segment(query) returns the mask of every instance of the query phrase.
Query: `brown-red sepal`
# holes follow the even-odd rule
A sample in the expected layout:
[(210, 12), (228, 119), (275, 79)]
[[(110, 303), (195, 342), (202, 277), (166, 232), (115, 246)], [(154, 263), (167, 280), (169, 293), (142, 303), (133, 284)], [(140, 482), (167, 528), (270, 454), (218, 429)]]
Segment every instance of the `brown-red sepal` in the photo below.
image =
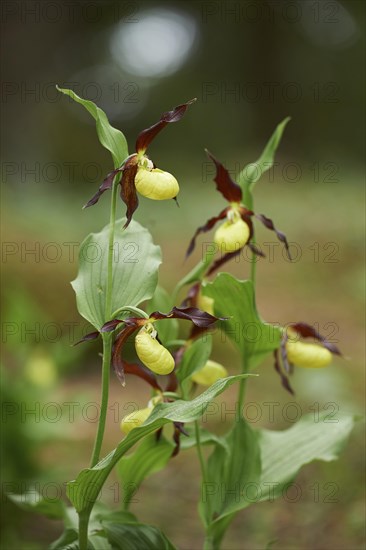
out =
[(105, 179), (103, 181), (95, 195), (83, 206), (83, 209), (87, 208), (97, 203), (104, 192), (112, 188), (114, 179), (116, 175), (124, 169), (123, 166), (116, 169), (109, 173)]
[(289, 247), (287, 239), (285, 234), (282, 232), (276, 229), (272, 220), (264, 215), (262, 214), (255, 214), (255, 217), (268, 229), (274, 231), (279, 241), (283, 243), (285, 247), (288, 257), (290, 260), (292, 259), (289, 251)]
[(124, 374), (130, 374), (138, 377), (142, 379), (146, 382), (153, 388), (159, 391), (163, 391), (161, 387), (158, 383), (156, 377), (153, 372), (148, 369), (144, 366), (139, 364), (134, 363), (130, 363), (126, 361), (122, 360), (124, 368)]
[(75, 346), (81, 343), (89, 341), (92, 341), (96, 339), (100, 336), (100, 332), (98, 331), (94, 332), (92, 332), (87, 334), (82, 338), (80, 340), (73, 344), (73, 346)]
[(219, 320), (226, 320), (226, 318), (219, 318), (214, 316), (195, 307), (174, 307), (169, 313), (165, 314), (158, 311), (151, 313), (149, 318), (153, 318), (157, 320), (164, 319), (175, 318), (180, 319), (187, 320), (191, 321), (194, 325), (202, 328), (206, 328), (212, 325)]
[(282, 372), (279, 360), (278, 351), (279, 350), (275, 350), (274, 353), (274, 366), (281, 379), (282, 386), (291, 394), (293, 395), (295, 394), (290, 384), (288, 377)]
[(242, 200), (242, 192), (241, 188), (238, 184), (233, 181), (227, 169), (206, 149), (206, 152), (209, 158), (214, 162), (216, 169), (216, 174), (214, 180), (216, 183), (217, 190), (221, 193), (228, 202), (235, 202), (240, 203)]
[(134, 213), (138, 207), (139, 202), (135, 185), (135, 179), (138, 168), (137, 160), (137, 156), (131, 156), (129, 160), (125, 164), (125, 165), (121, 182), (121, 198), (127, 207), (126, 214), (126, 222), (123, 229), (127, 228), (131, 221)]
[(315, 328), (308, 324), (303, 322), (295, 323), (288, 325), (304, 338), (313, 338), (321, 342), (325, 348), (326, 348), (333, 354), (341, 356), (342, 354), (336, 345), (330, 342), (318, 332)]
[(177, 456), (180, 450), (180, 438), (181, 434), (186, 435), (184, 436), (189, 436), (189, 435), (184, 428), (184, 423), (175, 421), (177, 422), (173, 422), (174, 428), (173, 440), (175, 444), (171, 457), (173, 458), (173, 457)]
[(223, 210), (216, 216), (211, 218), (203, 225), (198, 228), (195, 233), (189, 244), (186, 254), (186, 258), (192, 253), (195, 247), (196, 240), (198, 236), (202, 233), (210, 231), (215, 225), (219, 221), (225, 218), (229, 207), (228, 207)]
[(124, 322), (124, 320), (117, 319), (113, 319), (113, 320), (106, 322), (101, 328), (100, 332), (103, 333), (108, 332), (112, 332), (116, 329), (118, 325)]
[(126, 326), (117, 336), (113, 346), (112, 355), (112, 365), (117, 376), (122, 385), (125, 386), (125, 372), (124, 367), (125, 363), (121, 357), (122, 349), (129, 336), (136, 330), (136, 326)]
[(182, 118), (186, 111), (189, 105), (190, 105), (196, 101), (196, 97), (186, 103), (179, 105), (170, 111), (164, 112), (161, 116), (160, 120), (155, 124), (148, 128), (143, 130), (138, 136), (136, 142), (136, 153), (145, 152), (151, 142), (156, 136), (167, 124), (178, 121)]

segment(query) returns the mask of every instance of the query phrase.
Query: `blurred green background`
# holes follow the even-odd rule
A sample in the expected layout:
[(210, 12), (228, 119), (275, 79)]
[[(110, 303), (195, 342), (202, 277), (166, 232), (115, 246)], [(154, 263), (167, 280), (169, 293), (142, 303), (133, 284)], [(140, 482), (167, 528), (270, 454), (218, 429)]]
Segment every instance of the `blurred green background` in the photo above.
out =
[[(88, 329), (77, 313), (70, 282), (77, 273), (77, 246), (88, 232), (101, 229), (108, 220), (108, 196), (104, 195), (98, 206), (82, 212), (80, 207), (89, 199), (113, 163), (97, 140), (94, 123), (82, 109), (54, 90), (56, 83), (98, 103), (127, 138), (132, 152), (138, 132), (157, 121), (161, 112), (195, 96), (198, 100), (181, 123), (167, 127), (148, 151), (157, 166), (174, 173), (180, 182), (179, 211), (173, 202), (161, 204), (142, 199), (135, 218), (148, 228), (164, 252), (159, 281), (170, 291), (200, 256), (203, 237), (194, 257), (184, 265), (184, 252), (194, 229), (224, 205), (212, 182), (212, 169), (203, 151), (207, 147), (235, 174), (248, 163), (255, 161), (277, 123), (291, 115), (273, 169), (262, 178), (255, 190), (255, 209), (272, 217), (295, 245), (299, 257), (291, 266), (269, 232), (257, 227), (257, 236), (268, 259), (258, 261), (258, 309), (265, 320), (282, 324), (303, 319), (339, 344), (345, 357), (323, 372), (296, 372), (292, 383), (297, 391), (295, 399), (283, 392), (269, 358), (259, 370), (260, 376), (249, 384), (248, 403), (258, 403), (260, 415), (248, 408), (245, 412), (254, 425), (281, 428), (292, 424), (283, 412), (294, 399), (303, 414), (319, 409), (361, 413), (364, 409), (364, 246), (364, 35), (365, 9), (362, 1), (192, 1), (179, 2), (51, 1), (2, 2), (3, 48), (2, 110), (3, 262), (2, 298), (3, 490), (24, 491), (35, 485), (47, 498), (54, 498), (88, 461), (95, 429), (95, 404), (99, 402), (100, 344), (70, 347)], [(271, 539), (278, 549), (356, 549), (364, 547), (364, 431), (359, 425), (338, 463), (310, 465), (297, 479), (302, 495), (296, 503), (287, 500), (255, 505), (237, 518), (224, 541), (224, 549), (263, 549)], [(202, 544), (202, 530), (195, 511), (199, 492), (198, 464), (193, 451), (174, 458), (165, 472), (153, 476), (142, 488), (133, 507), (143, 521), (159, 524), (181, 549), (199, 549)], [(42, 549), (62, 532), (59, 523), (21, 513), (3, 498), (3, 549)], [(133, 401), (144, 407), (149, 392), (141, 382), (130, 379), (124, 391), (113, 378), (105, 453), (120, 440), (118, 422)], [(217, 336), (214, 357), (235, 373), (239, 369), (236, 351)], [(109, 480), (102, 498), (117, 507), (120, 500), (115, 479)], [(226, 268), (244, 279), (248, 274), (248, 262), (244, 259)], [(236, 398), (233, 388), (218, 403), (230, 410)], [(222, 414), (211, 422), (218, 434), (224, 430)], [(267, 403), (276, 403), (274, 420), (269, 417)]]

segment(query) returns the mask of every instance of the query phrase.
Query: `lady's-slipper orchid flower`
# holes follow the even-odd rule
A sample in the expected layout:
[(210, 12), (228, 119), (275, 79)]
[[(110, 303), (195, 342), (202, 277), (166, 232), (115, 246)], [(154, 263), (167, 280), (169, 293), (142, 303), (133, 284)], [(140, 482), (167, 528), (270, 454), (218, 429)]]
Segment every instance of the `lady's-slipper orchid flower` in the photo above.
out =
[[(116, 335), (112, 356), (112, 364), (116, 374), (123, 386), (125, 382), (124, 376), (126, 372), (137, 375), (145, 379), (154, 389), (161, 389), (154, 374), (166, 375), (173, 372), (175, 364), (174, 358), (158, 339), (157, 332), (154, 328), (154, 323), (159, 320), (176, 318), (190, 321), (197, 327), (206, 328), (213, 325), (216, 321), (225, 319), (216, 317), (193, 307), (174, 307), (171, 311), (165, 314), (158, 311), (151, 313), (148, 319), (139, 317), (133, 317), (122, 320), (116, 319), (106, 322), (100, 332), (113, 332), (121, 323), (126, 326)], [(129, 337), (136, 331), (139, 331), (135, 338), (135, 350), (143, 365), (132, 365), (121, 358), (123, 347)], [(84, 340), (95, 339), (100, 333), (92, 333), (93, 336), (87, 335)]]
[(166, 375), (171, 373), (174, 369), (175, 364), (174, 359), (170, 352), (161, 344), (160, 344), (156, 338), (157, 333), (154, 330), (152, 325), (147, 325), (141, 329), (135, 338), (135, 350), (141, 362), (153, 372), (160, 375)]
[(206, 386), (210, 386), (220, 379), (228, 376), (228, 373), (225, 367), (218, 363), (209, 359), (202, 368), (192, 374), (191, 379), (192, 381), (198, 384)]
[(207, 274), (210, 274), (224, 263), (239, 253), (242, 248), (246, 245), (251, 249), (253, 253), (260, 256), (265, 256), (254, 244), (252, 240), (254, 233), (252, 218), (254, 216), (268, 229), (274, 231), (277, 237), (285, 246), (288, 255), (290, 258), (288, 242), (285, 235), (280, 231), (276, 229), (272, 221), (262, 214), (256, 214), (252, 211), (246, 208), (242, 201), (243, 196), (241, 187), (233, 181), (225, 167), (219, 161), (214, 158), (212, 154), (206, 151), (210, 159), (214, 162), (216, 169), (216, 174), (214, 179), (217, 189), (230, 204), (216, 216), (210, 219), (203, 225), (197, 229), (189, 245), (187, 252), (187, 257), (191, 254), (195, 248), (196, 238), (202, 233), (210, 231), (219, 221), (225, 220), (223, 224), (216, 230), (214, 240), (220, 250), (224, 255), (212, 265)]
[[(278, 349), (274, 351), (275, 362), (274, 366), (281, 378), (281, 381), (286, 390), (293, 394), (294, 393), (292, 389), (286, 374), (292, 374), (294, 366), (305, 368), (322, 368), (328, 366), (331, 362), (333, 354), (341, 356), (341, 352), (335, 345), (331, 343), (310, 325), (301, 322), (288, 325), (288, 329), (284, 331), (280, 347), (280, 352), (282, 363), (282, 369)], [(321, 343), (310, 343), (300, 341), (300, 338), (312, 338)]]
[(127, 435), (131, 430), (142, 425), (147, 419), (151, 414), (155, 406), (159, 403), (163, 401), (163, 394), (159, 392), (159, 394), (154, 396), (153, 398), (148, 401), (147, 407), (134, 411), (123, 417), (121, 421), (120, 426), (122, 432)]
[(160, 200), (175, 199), (179, 191), (179, 186), (177, 181), (173, 175), (155, 167), (154, 163), (147, 157), (146, 152), (149, 145), (156, 136), (167, 124), (179, 121), (185, 113), (189, 105), (195, 102), (196, 98), (189, 101), (176, 107), (172, 110), (162, 114), (160, 120), (152, 126), (144, 130), (138, 135), (135, 148), (136, 152), (130, 155), (120, 167), (109, 173), (100, 186), (96, 194), (86, 203), (85, 208), (96, 204), (103, 193), (112, 188), (114, 179), (119, 173), (123, 173), (120, 183), (121, 189), (120, 193), (123, 201), (127, 207), (126, 216), (127, 220), (124, 227), (128, 226), (139, 203), (138, 199), (137, 192), (146, 197), (155, 200)]
[(122, 420), (120, 426), (121, 431), (126, 435), (132, 430), (137, 427), (141, 426), (147, 419), (150, 415), (153, 409), (149, 407), (141, 409), (132, 412), (125, 416)]

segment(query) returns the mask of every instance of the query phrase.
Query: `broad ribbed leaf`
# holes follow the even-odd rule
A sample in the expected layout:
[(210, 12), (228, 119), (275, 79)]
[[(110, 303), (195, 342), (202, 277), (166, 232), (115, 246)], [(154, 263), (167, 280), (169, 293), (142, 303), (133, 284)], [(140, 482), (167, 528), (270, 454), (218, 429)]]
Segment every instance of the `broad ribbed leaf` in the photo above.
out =
[(111, 546), (112, 550), (176, 550), (176, 548), (160, 530), (156, 527), (140, 523), (116, 523), (103, 520), (102, 524), (106, 535)]
[(232, 430), (223, 439), (225, 443), (216, 444), (215, 448), (208, 461), (208, 484), (203, 484), (200, 511), (210, 528), (210, 533), (218, 544), (236, 512), (248, 506), (253, 500), (253, 486), (255, 496), (260, 478), (261, 468), (260, 448), (258, 443), (259, 433), (254, 431), (242, 417), (235, 424)]
[(244, 194), (244, 203), (250, 206), (250, 199), (248, 202), (248, 193), (250, 195), (256, 182), (258, 181), (263, 174), (273, 166), (274, 157), (282, 136), (284, 130), (287, 124), (290, 120), (290, 117), (287, 117), (277, 126), (259, 158), (254, 162), (246, 166), (240, 173), (237, 179), (238, 183), (242, 187)]
[(202, 416), (210, 402), (227, 388), (237, 381), (251, 375), (239, 375), (225, 378), (219, 380), (204, 392), (191, 401), (185, 401), (179, 400), (172, 403), (160, 403), (141, 427), (134, 428), (122, 441), (118, 446), (94, 467), (82, 470), (76, 480), (68, 483), (67, 494), (78, 512), (87, 516), (91, 510), (105, 481), (113, 468), (126, 452), (141, 439), (157, 430), (165, 424), (173, 421), (186, 423), (195, 421)]
[(280, 431), (260, 430), (260, 438), (259, 443), (261, 448), (262, 466), (260, 500), (272, 500), (282, 494), (283, 488), (294, 480), (301, 467), (315, 460), (331, 461), (337, 459), (354, 425), (355, 418), (351, 416), (343, 416), (336, 419), (332, 422), (327, 421), (327, 412), (315, 420), (314, 415), (305, 415), (293, 426), (289, 430)]
[(52, 519), (60, 519), (64, 517), (64, 511), (65, 507), (63, 502), (60, 500), (48, 500), (33, 489), (22, 494), (16, 494), (8, 493), (7, 496), (10, 500), (20, 508), (29, 512), (33, 512), (41, 514)]
[[(133, 220), (127, 229), (123, 231), (123, 220), (118, 220), (116, 226), (113, 260), (113, 277), (112, 312), (126, 305), (135, 306), (152, 296), (156, 288), (158, 276), (158, 268), (161, 262), (161, 248), (153, 244), (149, 231)], [(107, 267), (109, 240), (109, 224), (99, 233), (92, 233), (82, 242), (79, 254), (79, 272), (77, 278), (71, 283), (76, 294), (78, 312), (99, 330), (105, 322), (110, 321), (105, 316), (105, 309), (107, 278)]]
[(216, 315), (230, 317), (224, 322), (220, 323), (220, 327), (239, 349), (243, 358), (246, 358), (249, 367), (253, 368), (259, 364), (266, 355), (279, 347), (281, 338), (281, 331), (275, 326), (265, 323), (260, 319), (256, 310), (253, 285), (251, 281), (241, 281), (226, 273), (220, 273), (212, 283), (207, 284), (204, 288), (203, 294), (214, 299), (214, 309)]
[[(297, 423), (289, 429), (283, 431), (251, 430), (249, 426), (234, 437), (230, 434), (226, 439), (230, 452), (221, 445), (217, 445), (209, 460), (209, 470), (211, 478), (218, 484), (222, 478), (226, 492), (222, 493), (218, 485), (213, 485), (208, 492), (214, 493), (211, 497), (215, 511), (222, 509), (211, 525), (209, 531), (214, 541), (214, 548), (218, 548), (226, 530), (237, 512), (253, 503), (268, 500), (272, 501), (282, 495), (284, 490), (293, 482), (300, 469), (314, 460), (331, 461), (337, 459), (354, 425), (354, 418), (350, 416), (339, 417), (336, 422), (328, 422), (326, 412), (315, 421), (314, 415), (306, 415)], [(222, 502), (223, 498), (227, 503), (225, 507)], [(235, 426), (234, 432), (239, 429)]]
[(163, 469), (171, 457), (174, 448), (174, 444), (163, 437), (157, 439), (155, 433), (144, 439), (135, 452), (124, 456), (122, 458), (117, 465), (117, 470), (123, 490), (123, 504), (126, 509), (140, 486), (143, 480), (152, 474)]
[(128, 148), (126, 139), (121, 131), (111, 126), (104, 111), (98, 107), (91, 101), (80, 98), (76, 93), (69, 89), (64, 89), (57, 86), (56, 87), (59, 91), (73, 99), (76, 102), (82, 105), (91, 115), (95, 119), (97, 134), (100, 142), (112, 155), (115, 169), (119, 167), (128, 155)]

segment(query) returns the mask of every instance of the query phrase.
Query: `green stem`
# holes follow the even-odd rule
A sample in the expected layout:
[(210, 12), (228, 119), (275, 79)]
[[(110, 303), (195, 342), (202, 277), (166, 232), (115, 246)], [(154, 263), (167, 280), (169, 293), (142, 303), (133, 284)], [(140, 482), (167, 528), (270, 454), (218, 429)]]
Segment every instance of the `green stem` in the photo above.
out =
[(113, 256), (114, 240), (115, 232), (116, 210), (117, 194), (119, 181), (120, 180), (116, 179), (113, 184), (112, 193), (110, 213), (109, 234), (108, 252), (107, 269), (106, 303), (105, 306), (105, 318), (107, 322), (111, 317), (112, 298), (113, 276)]
[(242, 412), (244, 405), (245, 395), (246, 385), (246, 381), (247, 379), (245, 378), (240, 381), (238, 393), (238, 403), (239, 413), (242, 414)]
[[(202, 450), (200, 438), (199, 424), (198, 421), (195, 421), (195, 435), (197, 451), (198, 456), (200, 464), (202, 479), (202, 485), (205, 485), (207, 489), (208, 478), (205, 461)], [(209, 526), (211, 519), (211, 510), (210, 501), (211, 500), (207, 499), (206, 504), (207, 509), (207, 513), (205, 519), (206, 539), (207, 537), (207, 529)], [(201, 489), (202, 492), (202, 486)], [(202, 493), (201, 496), (202, 499)]]
[(103, 343), (103, 351), (102, 374), (101, 404), (101, 408), (96, 436), (91, 460), (90, 467), (94, 467), (99, 461), (102, 444), (103, 440), (106, 421), (108, 403), (109, 391), (110, 371), (112, 348), (112, 333), (102, 333)]
[[(257, 256), (252, 252), (251, 258), (250, 275), (250, 280), (252, 281), (254, 289), (255, 289), (256, 278), (256, 274)], [(246, 205), (249, 210), (253, 211), (254, 207), (254, 203), (253, 196), (250, 190), (248, 189), (246, 196)], [(254, 246), (256, 243), (255, 237), (253, 237), (251, 242)]]
[(79, 549), (82, 550), (87, 550), (88, 544), (88, 531), (89, 515), (81, 514), (79, 516)]
[[(99, 462), (101, 449), (105, 430), (109, 393), (110, 369), (112, 350), (112, 333), (102, 333), (103, 345), (102, 377), (101, 400), (101, 407), (96, 436), (91, 459), (90, 467), (94, 467)], [(110, 214), (109, 235), (107, 265), (106, 299), (105, 310), (105, 320), (111, 319), (112, 296), (113, 284), (113, 253), (115, 232), (117, 193), (119, 180), (116, 178), (113, 185), (112, 192)], [(86, 550), (88, 543), (88, 531), (89, 515), (79, 515), (79, 546), (80, 550)]]
[[(99, 460), (104, 434), (108, 404), (109, 390), (110, 370), (112, 346), (112, 335), (108, 333), (102, 334), (103, 342), (102, 382), (101, 397), (101, 409), (98, 424), (97, 432), (91, 460), (91, 467), (95, 466)], [(105, 321), (109, 320), (111, 316), (113, 281), (113, 254), (115, 230), (116, 210), (116, 204), (118, 185), (118, 179), (116, 179), (113, 186), (112, 193), (110, 214), (109, 235), (107, 267), (106, 301), (105, 308)]]
[(213, 542), (212, 537), (211, 535), (207, 533), (205, 537), (204, 543), (203, 550), (213, 550)]

